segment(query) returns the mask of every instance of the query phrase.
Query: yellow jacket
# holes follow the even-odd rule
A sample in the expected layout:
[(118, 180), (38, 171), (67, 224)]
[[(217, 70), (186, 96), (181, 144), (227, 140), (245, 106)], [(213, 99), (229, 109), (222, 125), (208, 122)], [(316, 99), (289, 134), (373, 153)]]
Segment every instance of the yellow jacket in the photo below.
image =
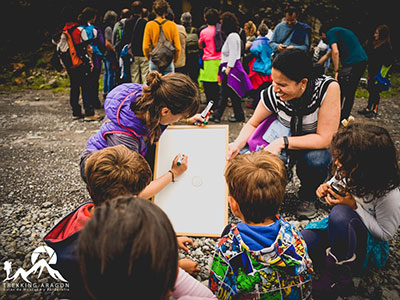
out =
[[(149, 55), (151, 51), (157, 44), (159, 37), (160, 32), (159, 27), (157, 23), (153, 21), (149, 21), (146, 25), (144, 33), (143, 42), (143, 52), (146, 58), (149, 60)], [(178, 30), (175, 23), (169, 20), (163, 24), (162, 27), (165, 37), (174, 44), (176, 51), (174, 62), (176, 62), (180, 56), (181, 51), (181, 47)], [(159, 17), (155, 19), (160, 23), (164, 21), (165, 19)]]

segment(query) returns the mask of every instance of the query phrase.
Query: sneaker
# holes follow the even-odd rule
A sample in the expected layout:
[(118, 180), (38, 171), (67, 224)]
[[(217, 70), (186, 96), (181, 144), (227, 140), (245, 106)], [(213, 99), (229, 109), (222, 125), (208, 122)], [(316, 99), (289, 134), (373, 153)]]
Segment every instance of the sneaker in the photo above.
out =
[(301, 203), (297, 210), (296, 214), (299, 219), (312, 219), (317, 216), (317, 211), (314, 203), (315, 202), (305, 201)]
[(366, 119), (367, 118), (371, 118), (369, 119), (373, 118), (376, 118), (378, 114), (377, 112), (373, 111), (369, 111), (369, 112), (365, 114)]
[(95, 121), (99, 121), (103, 119), (103, 117), (97, 115), (94, 115), (90, 116), (86, 116), (84, 119), (84, 121), (88, 122)]
[(233, 116), (229, 117), (228, 121), (233, 123), (238, 122), (243, 122), (245, 121), (244, 118), (239, 119)]

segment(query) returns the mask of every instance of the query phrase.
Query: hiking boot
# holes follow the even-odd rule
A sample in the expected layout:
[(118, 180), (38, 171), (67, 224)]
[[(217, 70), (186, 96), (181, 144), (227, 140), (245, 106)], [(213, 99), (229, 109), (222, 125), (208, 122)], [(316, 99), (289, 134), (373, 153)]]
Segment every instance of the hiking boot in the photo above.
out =
[(84, 121), (88, 122), (95, 121), (99, 121), (103, 119), (103, 117), (97, 115), (94, 115), (90, 116), (86, 116), (84, 119)]
[(312, 219), (317, 216), (317, 211), (314, 202), (308, 201), (303, 201), (299, 206), (296, 213), (298, 219)]

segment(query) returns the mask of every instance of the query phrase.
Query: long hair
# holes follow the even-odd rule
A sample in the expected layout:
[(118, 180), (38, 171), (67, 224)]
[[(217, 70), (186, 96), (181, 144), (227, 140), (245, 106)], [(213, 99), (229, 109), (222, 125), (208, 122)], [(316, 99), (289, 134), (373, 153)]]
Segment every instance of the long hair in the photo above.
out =
[(374, 49), (375, 49), (386, 43), (387, 43), (391, 50), (392, 48), (389, 27), (387, 25), (383, 24), (384, 25), (379, 25), (376, 30), (378, 31), (378, 35), (379, 35), (378, 39), (373, 41), (373, 45)]
[(197, 113), (200, 105), (199, 95), (199, 90), (193, 81), (186, 75), (179, 73), (172, 73), (162, 76), (156, 71), (152, 71), (147, 77), (147, 85), (143, 87), (143, 96), (131, 105), (131, 109), (135, 114), (146, 126), (150, 131), (150, 144), (157, 142), (161, 134), (161, 126), (160, 122), (161, 116), (161, 110), (165, 107), (171, 110), (171, 114), (182, 114), (186, 117), (190, 117)]
[(388, 132), (385, 128), (369, 123), (358, 122), (351, 122), (345, 127), (340, 127), (338, 131), (332, 139), (331, 148), (334, 162), (336, 158), (341, 165), (339, 168), (333, 163), (333, 172), (337, 174), (346, 181), (346, 190), (357, 197), (364, 197), (380, 198), (392, 190), (398, 187), (400, 183), (400, 174), (398, 160), (398, 154), (393, 141)]
[(156, 300), (165, 299), (169, 292), (173, 290), (177, 276), (178, 250), (175, 231), (167, 216), (158, 206), (147, 200), (130, 196), (125, 196), (110, 200), (94, 210), (94, 214), (80, 234), (78, 245), (80, 268), (85, 287), (91, 297), (96, 300), (109, 299), (145, 299)]
[(231, 12), (224, 12), (221, 16), (221, 29), (226, 35), (227, 37), (230, 33), (234, 32), (239, 33), (239, 23), (237, 18), (236, 15)]

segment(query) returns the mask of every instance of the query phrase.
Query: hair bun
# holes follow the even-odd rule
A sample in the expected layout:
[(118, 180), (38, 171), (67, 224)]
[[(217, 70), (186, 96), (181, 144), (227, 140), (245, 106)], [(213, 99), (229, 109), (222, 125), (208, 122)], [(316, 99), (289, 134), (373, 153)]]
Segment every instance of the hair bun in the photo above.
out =
[(162, 80), (162, 76), (159, 72), (155, 71), (151, 71), (147, 76), (146, 81), (147, 86), (153, 91), (157, 89), (160, 85)]

